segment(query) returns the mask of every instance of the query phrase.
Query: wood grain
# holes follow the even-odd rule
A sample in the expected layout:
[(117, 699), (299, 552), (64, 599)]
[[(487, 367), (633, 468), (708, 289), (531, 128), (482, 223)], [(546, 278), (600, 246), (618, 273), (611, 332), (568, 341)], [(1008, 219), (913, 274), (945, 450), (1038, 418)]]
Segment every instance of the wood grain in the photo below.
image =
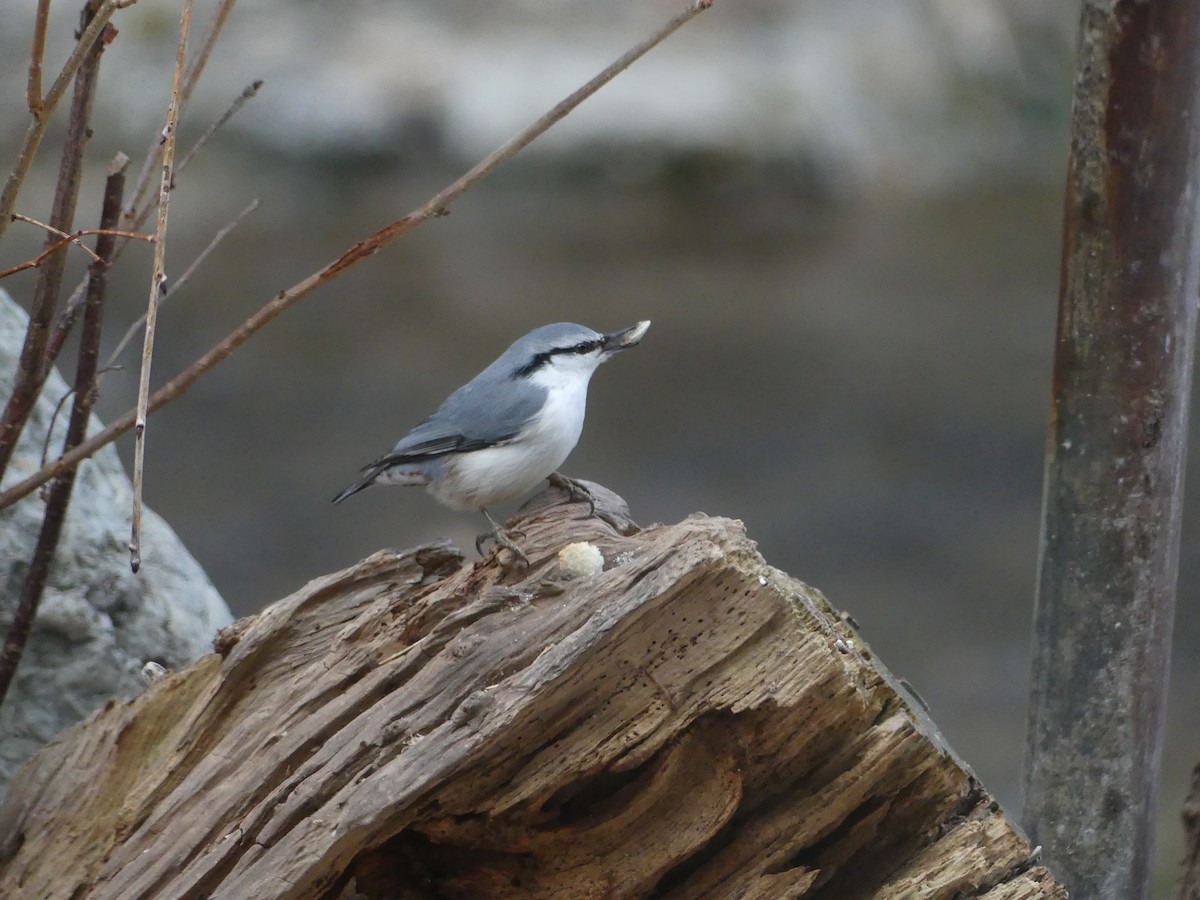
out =
[[(674, 525), (637, 529), (619, 498), (596, 485), (597, 515), (551, 491), (538, 496), (510, 523), (532, 563), (530, 569), (509, 567), (507, 550), (470, 565), (447, 543), (379, 554), (321, 579), (221, 634), (216, 653), (66, 732), (26, 766), (0, 815), (0, 879), (17, 897), (110, 898), (791, 898), (917, 897), (1066, 898), (998, 806), (945, 745), (928, 719), (819, 593), (766, 564), (737, 521), (696, 515)], [(591, 541), (604, 555), (604, 571), (572, 577), (557, 560), (560, 547)]]

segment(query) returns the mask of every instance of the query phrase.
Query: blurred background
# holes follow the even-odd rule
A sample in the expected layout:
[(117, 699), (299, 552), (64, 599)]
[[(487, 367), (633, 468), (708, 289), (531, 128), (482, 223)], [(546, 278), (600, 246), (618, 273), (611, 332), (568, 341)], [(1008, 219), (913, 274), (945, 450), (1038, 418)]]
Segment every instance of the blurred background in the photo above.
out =
[[(697, 510), (741, 519), (769, 562), (818, 588), (855, 619), (881, 659), (920, 692), (951, 742), (1010, 811), (1018, 812), (1045, 427), (1054, 333), (1061, 214), (1077, 4), (1011, 0), (721, 0), (451, 209), (302, 302), (150, 422), (146, 500), (173, 525), (237, 614), (246, 614), (381, 547), (404, 547), (446, 536), (469, 549), (483, 517), (446, 511), (421, 492), (378, 488), (335, 508), (329, 499), (450, 392), (533, 326), (568, 319), (607, 331), (648, 317), (655, 323), (641, 347), (596, 374), (583, 438), (564, 470), (617, 490), (641, 523), (673, 522)], [(171, 203), (167, 274), (175, 275), (254, 197), (263, 202), (160, 314), (155, 384), (178, 372), (266, 301), (380, 226), (408, 212), (683, 7), (680, 0), (343, 0), (261, 0), (236, 8), (180, 130), (185, 149), (253, 79), (265, 87), (181, 177)], [(117, 15), (120, 36), (106, 52), (79, 224), (96, 221), (103, 168), (118, 148), (139, 160), (163, 122), (179, 5), (143, 2)], [(1155, 896), (1165, 897), (1183, 847), (1178, 817), (1190, 770), (1200, 758), (1200, 709), (1187, 699), (1198, 681), (1200, 555), (1194, 514), (1185, 525)], [(23, 93), (34, 4), (0, 0), (0, 142), (11, 160), (27, 120)], [(122, 262), (110, 314), (109, 348), (145, 306), (150, 248), (133, 245)], [(52, 131), (17, 209), (46, 218), (62, 131)], [(98, 412), (109, 420), (134, 403), (137, 349), (104, 384)], [(78, 4), (54, 3), (46, 70), (55, 72), (68, 52)], [(20, 222), (9, 230), (0, 267), (35, 255), (43, 235)], [(15, 297), (27, 300), (32, 276), (6, 280)], [(198, 36), (214, 2), (196, 3)]]

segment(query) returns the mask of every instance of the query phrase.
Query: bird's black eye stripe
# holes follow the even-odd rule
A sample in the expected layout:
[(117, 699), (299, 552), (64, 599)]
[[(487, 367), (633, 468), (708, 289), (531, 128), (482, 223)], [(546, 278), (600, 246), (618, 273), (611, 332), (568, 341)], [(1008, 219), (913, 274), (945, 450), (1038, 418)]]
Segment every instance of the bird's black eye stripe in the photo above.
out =
[(527, 377), (545, 365), (549, 360), (550, 356), (550, 352), (543, 352), (537, 354), (526, 364), (515, 371), (514, 377)]
[(601, 346), (602, 340), (591, 340), (583, 341), (569, 347), (556, 348), (536, 354), (527, 364), (516, 370), (513, 377), (527, 377), (543, 367), (554, 355), (563, 354), (583, 354), (591, 352)]
[(552, 352), (561, 353), (570, 353), (581, 354), (588, 353), (595, 349), (600, 345), (600, 341), (591, 340), (587, 341), (582, 341), (570, 347), (558, 349)]

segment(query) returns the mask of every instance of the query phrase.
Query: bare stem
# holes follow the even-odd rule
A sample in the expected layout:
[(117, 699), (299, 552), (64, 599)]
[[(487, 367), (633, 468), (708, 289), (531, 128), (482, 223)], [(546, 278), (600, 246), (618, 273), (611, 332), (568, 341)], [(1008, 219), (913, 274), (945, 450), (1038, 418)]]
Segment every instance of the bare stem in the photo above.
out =
[(176, 167), (177, 173), (181, 173), (218, 130), (224, 126), (249, 100), (254, 98), (263, 84), (263, 80), (255, 80), (243, 90), (226, 111), (216, 120), (209, 127), (184, 155)]
[[(653, 36), (632, 49), (577, 91), (424, 205), (403, 218), (386, 226), (351, 247), (335, 260), (290, 288), (279, 293), (224, 339), (150, 397), (146, 410), (148, 415), (183, 394), (196, 382), (269, 322), (315, 289), (378, 250), (396, 237), (428, 219), (445, 213), (445, 206), (549, 128), (602, 86), (701, 12), (711, 7), (713, 0), (695, 0), (685, 12), (671, 20)], [(5, 508), (30, 493), (68, 467), (91, 455), (132, 428), (136, 419), (136, 412), (131, 410), (109, 424), (106, 428), (27, 479), (0, 493), (0, 509)]]
[[(239, 215), (220, 229), (201, 253), (197, 255), (180, 277), (172, 281), (169, 289), (159, 302), (160, 307), (183, 287), (198, 268), (232, 230), (237, 227), (246, 216), (259, 208), (259, 201), (255, 199), (243, 209)], [(144, 313), (127, 330), (96, 377), (97, 390), (104, 374), (121, 368), (115, 363), (146, 321)], [(73, 313), (79, 311), (76, 307), (67, 309), (56, 328), (47, 351), (48, 358), (52, 360), (56, 357), (74, 320)], [(51, 424), (44, 442), (41, 465), (45, 465), (48, 457), (50, 437), (54, 424), (64, 404), (71, 395), (69, 390), (59, 401), (51, 418)], [(109, 230), (105, 232), (124, 238), (137, 237), (152, 241), (155, 237), (116, 230)], [(129, 158), (119, 153), (117, 159), (127, 166)], [(113, 257), (114, 262), (123, 244), (118, 244)]]
[[(196, 84), (203, 72), (215, 43), (236, 0), (221, 0), (206, 33), (201, 41), (199, 49), (183, 75), (177, 104), (180, 114), (185, 109)], [(149, 150), (130, 194), (125, 213), (126, 222), (135, 221), (134, 229), (139, 229), (149, 207), (145, 203), (151, 182), (151, 175), (163, 149), (162, 141), (156, 140)]]
[(35, 21), (27, 85), (27, 106), (32, 116), (36, 119), (42, 114), (43, 107), (42, 90), (42, 64), (44, 55), (49, 6), (50, 0), (38, 0)]
[[(56, 324), (47, 344), (45, 355), (45, 365), (48, 370), (56, 363), (59, 354), (77, 318), (82, 304), (74, 302), (73, 296)], [(113, 255), (110, 261), (110, 266), (115, 259), (121, 246), (130, 239), (137, 239), (151, 242), (155, 240), (154, 236), (129, 232), (117, 229), (109, 229), (104, 232), (115, 237)], [(118, 153), (110, 165), (110, 170), (126, 169), (130, 160), (124, 153)], [(86, 230), (78, 233), (93, 233), (99, 230)], [(85, 296), (81, 293), (81, 298)]]
[(48, 252), (61, 247), (67, 243), (73, 243), (90, 256), (94, 261), (98, 258), (94, 252), (78, 239), (82, 236), (89, 233), (94, 233), (96, 229), (88, 229), (78, 230), (72, 233), (68, 233), (58, 228), (21, 214), (13, 214), (13, 220), (23, 221), (36, 226), (62, 239), (49, 245), (51, 249), (50, 251), (43, 251), (43, 255), (37, 258), (41, 259)]
[[(206, 247), (192, 262), (180, 277), (172, 281), (167, 292), (160, 300), (160, 306), (170, 299), (177, 291), (183, 287), (198, 268), (232, 230), (238, 226), (248, 215), (258, 209), (260, 203), (256, 198), (242, 210), (236, 217), (217, 232)], [(115, 363), (146, 321), (144, 313), (130, 326), (109, 357), (104, 367), (105, 372), (115, 367)]]
[[(64, 237), (39, 253), (36, 257), (6, 269), (0, 271), (0, 280), (24, 270), (37, 267), (51, 254), (67, 244), (72, 243), (94, 258), (94, 252), (79, 241), (81, 237), (92, 235), (98, 235), (101, 230), (97, 229), (80, 229)], [(112, 236), (128, 239), (138, 239), (153, 242), (153, 236), (115, 229), (108, 229), (104, 231)]]
[[(207, 141), (250, 99), (255, 96), (262, 83), (258, 80), (247, 87), (216, 122), (210, 126), (175, 166), (174, 176), (176, 181)], [(122, 239), (117, 242), (114, 261), (120, 257), (131, 237), (153, 241), (152, 237), (141, 235), (140, 231), (153, 208), (152, 203), (135, 210), (127, 208), (123, 217), (133, 230), (125, 233)], [(68, 328), (76, 316), (83, 300), (86, 278), (76, 286), (68, 300), (56, 331), (64, 326)], [(142, 316), (132, 330), (138, 330), (144, 321)], [(167, 296), (174, 292), (173, 286)], [(228, 233), (222, 230), (221, 237)], [(208, 249), (200, 257), (207, 255)], [(147, 158), (156, 158), (151, 154)], [(2, 277), (7, 273), (0, 273)]]
[(186, 107), (211, 55), (212, 50), (216, 43), (236, 0), (220, 0), (207, 31), (201, 41), (198, 49), (188, 64), (181, 83), (180, 105), (182, 109)]
[(165, 258), (165, 243), (171, 187), (174, 179), (173, 171), (181, 89), (191, 17), (192, 0), (183, 0), (171, 94), (162, 135), (163, 141), (161, 173), (158, 196), (158, 210), (153, 261), (147, 309), (136, 415), (133, 478), (132, 522), (129, 548), (132, 571), (136, 573), (140, 567), (140, 531), (144, 476), (145, 436), (150, 379), (159, 302), (166, 289)]
[[(105, 44), (101, 36), (97, 34), (78, 69), (57, 186), (51, 212), (49, 227), (53, 233), (47, 236), (48, 257), (39, 267), (25, 340), (21, 352), (13, 388), (0, 421), (0, 478), (6, 469), (49, 369), (44, 365), (44, 356), (49, 330), (60, 295), (66, 258), (66, 246), (55, 249), (51, 246), (60, 240), (54, 234), (65, 234), (72, 228), (82, 172), (82, 159), (90, 132), (89, 125), (100, 60)], [(90, 6), (84, 6), (85, 25)]]
[[(74, 387), (67, 390), (58, 400), (50, 417), (42, 443), (42, 450), (40, 460), (40, 465), (45, 465), (48, 458), (55, 428), (59, 417), (66, 403), (74, 394)], [(43, 495), (47, 492), (43, 485)]]
[[(18, 193), (25, 179), (54, 109), (84, 61), (89, 55), (116, 9), (131, 3), (121, 3), (117, 0), (102, 0), (80, 36), (73, 52), (56, 79), (50, 90), (42, 100), (40, 113), (32, 118), (14, 166), (0, 194), (0, 238), (4, 234), (10, 222)], [(106, 36), (106, 40), (111, 40), (111, 36)]]
[[(64, 445), (66, 451), (83, 441), (95, 394), (93, 387), (95, 381), (108, 270), (116, 240), (112, 230), (119, 220), (124, 182), (124, 167), (110, 170), (106, 185), (96, 248), (97, 259), (91, 266), (74, 392), (74, 400)], [(66, 516), (76, 471), (73, 466), (63, 471), (51, 488), (36, 546), (0, 656), (0, 704), (11, 684), (28, 639)]]

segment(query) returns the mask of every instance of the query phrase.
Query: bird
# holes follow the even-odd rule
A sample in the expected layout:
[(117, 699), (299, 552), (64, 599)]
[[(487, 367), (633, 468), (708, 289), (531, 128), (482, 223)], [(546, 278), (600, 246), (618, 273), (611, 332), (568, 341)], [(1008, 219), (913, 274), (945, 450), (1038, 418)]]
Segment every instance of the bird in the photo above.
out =
[(605, 335), (575, 323), (556, 323), (539, 327), (515, 341), (491, 364), (448, 397), (435, 412), (402, 437), (392, 450), (360, 469), (361, 477), (332, 500), (336, 504), (374, 484), (422, 485), (438, 501), (454, 510), (483, 512), (492, 530), (478, 537), (476, 547), (482, 554), (482, 543), (490, 537), (528, 565), (528, 558), (488, 511), (488, 507), (528, 492), (545, 478), (568, 489), (573, 500), (580, 496), (592, 501), (591, 495), (581, 484), (557, 472), (578, 442), (584, 421), (588, 383), (597, 368), (618, 353), (639, 344), (651, 322), (643, 321)]

